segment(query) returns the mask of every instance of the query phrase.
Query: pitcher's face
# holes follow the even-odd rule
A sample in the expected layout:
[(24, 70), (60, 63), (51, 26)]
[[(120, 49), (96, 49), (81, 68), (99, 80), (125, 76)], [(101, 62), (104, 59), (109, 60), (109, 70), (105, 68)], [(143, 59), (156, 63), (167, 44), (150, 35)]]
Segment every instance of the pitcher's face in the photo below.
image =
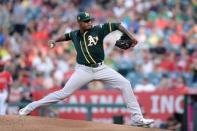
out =
[(84, 30), (88, 30), (92, 28), (92, 20), (89, 20), (85, 21), (79, 22), (80, 28)]

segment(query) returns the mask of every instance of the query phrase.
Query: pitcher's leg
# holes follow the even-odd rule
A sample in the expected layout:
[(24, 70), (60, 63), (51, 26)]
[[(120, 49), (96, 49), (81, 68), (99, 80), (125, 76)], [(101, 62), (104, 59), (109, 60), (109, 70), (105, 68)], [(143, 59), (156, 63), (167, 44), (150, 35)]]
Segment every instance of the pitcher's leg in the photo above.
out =
[(94, 75), (94, 79), (97, 79), (105, 81), (108, 85), (112, 86), (112, 87), (120, 89), (123, 95), (123, 97), (125, 100), (127, 106), (130, 110), (132, 115), (131, 121), (131, 125), (136, 126), (140, 126), (149, 125), (155, 121), (152, 119), (147, 119), (143, 118), (140, 107), (137, 101), (135, 96), (134, 95), (131, 87), (130, 82), (121, 75), (112, 69), (106, 66), (103, 67), (105, 68), (98, 69)]
[(132, 90), (132, 88), (130, 82), (117, 72), (116, 71), (112, 69), (107, 66), (106, 66), (101, 70), (96, 72), (96, 74), (94, 74), (94, 78), (97, 79), (104, 81), (105, 83), (111, 87), (120, 89), (122, 93), (122, 94), (127, 106), (131, 112), (133, 114), (137, 114), (142, 115), (140, 107)]
[[(79, 88), (92, 80), (92, 75), (89, 73), (83, 70), (79, 69), (77, 69), (65, 85), (63, 89), (56, 91), (52, 93), (51, 93), (43, 98), (37, 101), (35, 101), (29, 104), (24, 108), (22, 109), (25, 109), (20, 112), (19, 110), (19, 114), (21, 115), (26, 115), (28, 114), (36, 108), (42, 106), (47, 105), (51, 103), (54, 103), (62, 100), (66, 98)], [(27, 113), (26, 114), (24, 110), (26, 110)]]

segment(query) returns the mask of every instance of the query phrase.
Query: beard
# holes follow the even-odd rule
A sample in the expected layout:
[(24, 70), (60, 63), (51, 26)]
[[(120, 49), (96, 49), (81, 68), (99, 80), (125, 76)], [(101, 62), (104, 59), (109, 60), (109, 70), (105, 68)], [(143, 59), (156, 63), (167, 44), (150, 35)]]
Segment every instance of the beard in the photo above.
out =
[(88, 26), (87, 27), (85, 30), (89, 30), (92, 29), (92, 25)]

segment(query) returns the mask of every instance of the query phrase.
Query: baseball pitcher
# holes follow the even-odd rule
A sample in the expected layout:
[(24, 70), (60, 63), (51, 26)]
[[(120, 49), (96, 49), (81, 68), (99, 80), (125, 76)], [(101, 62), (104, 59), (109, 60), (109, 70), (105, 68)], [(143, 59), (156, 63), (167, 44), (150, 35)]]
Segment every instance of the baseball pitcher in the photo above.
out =
[(79, 29), (70, 32), (65, 34), (58, 38), (54, 40), (49, 40), (48, 44), (50, 48), (53, 48), (57, 42), (67, 41), (72, 40), (77, 53), (76, 59), (77, 63), (75, 69), (75, 71), (65, 85), (63, 89), (57, 91), (52, 93), (37, 101), (32, 102), (25, 107), (19, 111), (19, 115), (27, 115), (36, 108), (42, 106), (61, 101), (69, 96), (78, 89), (89, 82), (94, 80), (98, 80), (102, 81), (112, 87), (119, 89), (122, 93), (124, 100), (132, 115), (131, 120), (131, 125), (140, 126), (146, 125), (150, 125), (154, 121), (151, 119), (147, 119), (143, 118), (139, 105), (133, 92), (131, 87), (130, 82), (117, 72), (104, 64), (104, 56), (103, 41), (104, 37), (113, 31), (118, 30), (122, 32), (123, 36), (117, 41), (115, 45), (120, 48), (125, 49), (132, 47), (134, 47), (137, 43), (136, 39), (119, 23), (104, 23), (103, 25), (99, 25), (93, 26), (91, 22), (95, 19), (86, 12), (80, 12), (77, 17), (77, 20), (79, 25)]

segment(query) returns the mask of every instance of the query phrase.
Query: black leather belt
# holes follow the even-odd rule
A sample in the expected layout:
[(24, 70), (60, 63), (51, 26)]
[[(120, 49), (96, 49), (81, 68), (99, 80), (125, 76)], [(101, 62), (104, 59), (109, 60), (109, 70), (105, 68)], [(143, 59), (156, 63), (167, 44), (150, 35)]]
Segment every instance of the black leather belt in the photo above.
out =
[(91, 68), (96, 68), (104, 64), (102, 63), (104, 62), (99, 62), (101, 63), (91, 64), (87, 64), (84, 66), (93, 67)]

